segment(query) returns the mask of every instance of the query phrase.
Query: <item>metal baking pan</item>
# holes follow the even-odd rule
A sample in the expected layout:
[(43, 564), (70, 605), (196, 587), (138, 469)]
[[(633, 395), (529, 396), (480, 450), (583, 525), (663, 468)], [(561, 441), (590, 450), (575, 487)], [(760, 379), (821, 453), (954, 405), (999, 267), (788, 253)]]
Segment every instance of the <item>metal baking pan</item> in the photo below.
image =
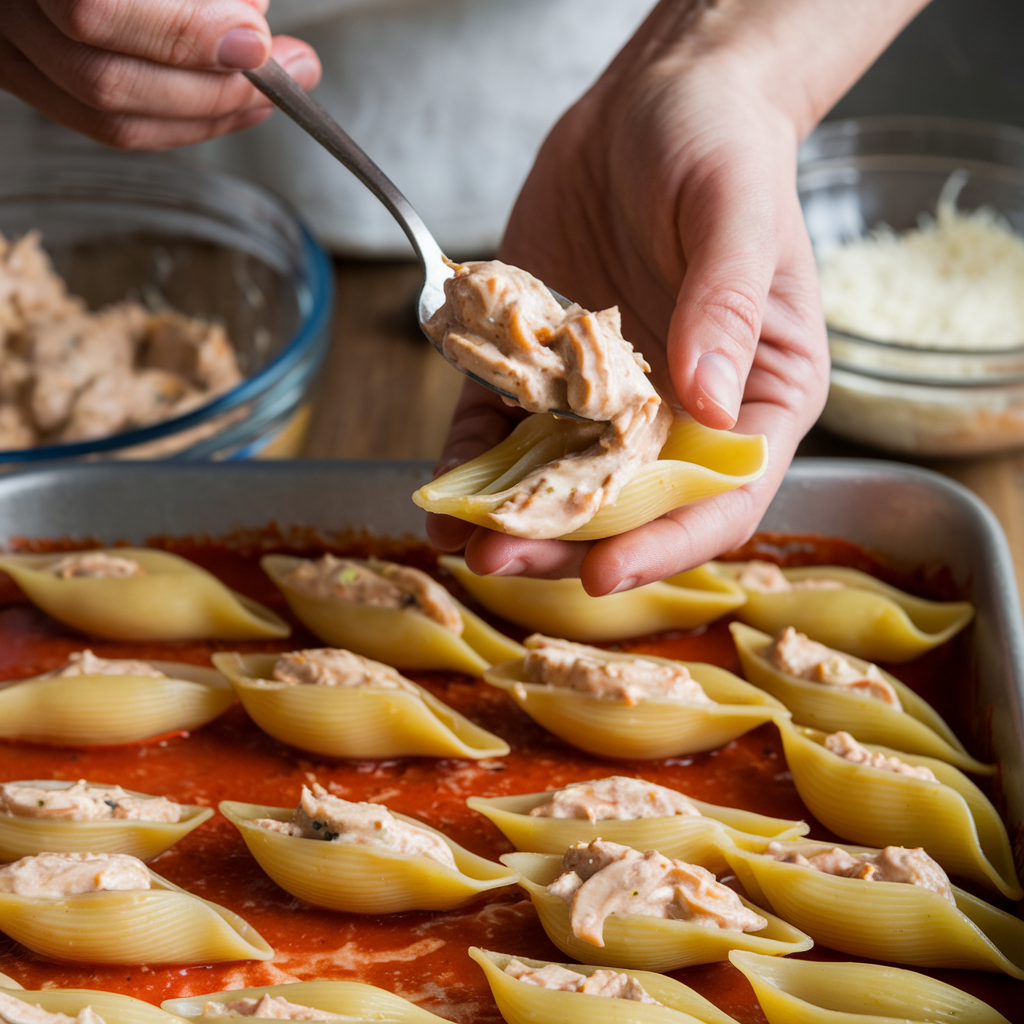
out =
[[(276, 463), (124, 463), (46, 467), (0, 478), (0, 545), (17, 538), (69, 538), (140, 543), (156, 535), (221, 537), (244, 528), (307, 526), (327, 533), (364, 529), (382, 536), (423, 536), (423, 513), (412, 504), (410, 494), (429, 478), (429, 465), (421, 462), (300, 461)], [(1010, 553), (999, 523), (983, 503), (963, 487), (930, 471), (874, 460), (804, 459), (795, 462), (760, 526), (764, 530), (842, 537), (877, 552), (903, 568), (939, 562), (948, 566), (965, 596), (977, 605), (972, 656), (978, 699), (973, 727), (991, 732), (977, 738), (1002, 764), (1002, 792), (1011, 835), (1024, 835), (1024, 628)]]

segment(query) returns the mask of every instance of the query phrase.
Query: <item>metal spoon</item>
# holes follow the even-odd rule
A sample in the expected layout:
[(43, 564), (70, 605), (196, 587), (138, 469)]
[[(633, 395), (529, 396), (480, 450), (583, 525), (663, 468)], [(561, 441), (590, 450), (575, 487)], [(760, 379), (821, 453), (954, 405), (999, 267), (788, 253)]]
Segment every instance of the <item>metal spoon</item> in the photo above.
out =
[[(424, 280), (417, 302), (417, 318), (422, 328), (445, 301), (444, 282), (453, 276), (453, 270), (446, 262), (442, 250), (416, 211), (394, 184), (323, 108), (305, 92), (272, 57), (261, 68), (243, 72), (253, 85), (351, 171), (384, 205), (403, 229), (414, 248), (421, 264)], [(472, 373), (457, 366), (462, 373), (505, 398), (516, 400), (515, 396)], [(587, 419), (569, 410), (552, 409), (557, 415), (582, 420)], [(569, 301), (552, 290), (552, 294), (565, 309), (570, 305)], [(434, 347), (444, 355), (437, 343), (427, 335)]]

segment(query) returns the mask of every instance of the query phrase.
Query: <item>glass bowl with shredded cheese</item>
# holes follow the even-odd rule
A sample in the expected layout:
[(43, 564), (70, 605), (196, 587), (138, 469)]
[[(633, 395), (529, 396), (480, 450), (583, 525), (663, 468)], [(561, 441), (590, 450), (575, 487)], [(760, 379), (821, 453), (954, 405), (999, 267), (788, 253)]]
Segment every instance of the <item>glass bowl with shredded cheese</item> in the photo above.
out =
[(805, 218), (817, 258), (832, 361), (830, 395), (819, 424), (830, 431), (876, 447), (913, 456), (981, 454), (1024, 445), (1024, 131), (1010, 127), (932, 118), (862, 118), (826, 124), (816, 131), (801, 150), (799, 187)]

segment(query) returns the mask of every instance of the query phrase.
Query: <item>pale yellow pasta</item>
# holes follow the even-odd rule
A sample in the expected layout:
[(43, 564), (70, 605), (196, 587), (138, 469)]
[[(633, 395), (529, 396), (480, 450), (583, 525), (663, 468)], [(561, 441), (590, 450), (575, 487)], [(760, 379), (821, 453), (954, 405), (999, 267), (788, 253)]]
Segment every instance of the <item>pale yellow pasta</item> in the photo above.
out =
[(13, 577), (30, 601), (56, 619), (86, 633), (107, 639), (129, 641), (204, 639), (238, 640), (287, 637), (291, 628), (275, 614), (257, 602), (224, 586), (215, 576), (185, 558), (157, 549), (118, 548), (96, 553), (134, 561), (143, 569), (142, 574), (123, 577), (58, 577), (52, 570), (68, 553), (12, 554), (0, 556), (0, 568)]
[(108, 1024), (185, 1024), (180, 1017), (141, 1000), (122, 994), (93, 989), (47, 989), (35, 991), (25, 990), (18, 985), (12, 986), (3, 983), (4, 976), (0, 975), (0, 988), (5, 989), (5, 994), (15, 996), (32, 1006), (38, 1006), (50, 1013), (61, 1013), (73, 1017), (86, 1007), (90, 1007)]
[(398, 690), (310, 685), (289, 685), (270, 678), (277, 655), (222, 653), (213, 655), (214, 664), (227, 677), (249, 715), (259, 727), (272, 736), (302, 750), (338, 757), (364, 759), (415, 756), (452, 757), (480, 759), (506, 755), (510, 748), (506, 742), (469, 721), (418, 685), (419, 696)]
[(379, 607), (347, 601), (312, 597), (288, 585), (285, 577), (304, 559), (283, 555), (267, 555), (260, 564), (282, 592), (296, 616), (319, 638), (332, 646), (343, 648), (402, 669), (444, 669), (478, 675), (493, 664), (523, 655), (523, 648), (452, 598), (463, 620), (462, 636), (457, 636), (440, 624), (415, 610)]
[[(775, 667), (761, 654), (774, 638), (742, 623), (732, 622), (730, 628), (747, 680), (780, 700), (792, 714), (794, 723), (830, 732), (844, 729), (861, 742), (877, 743), (943, 760), (964, 770), (983, 775), (994, 774), (995, 766), (981, 762), (970, 756), (951, 729), (931, 706), (893, 675), (879, 670), (896, 692), (903, 709), (899, 710), (850, 687), (830, 686), (793, 676)], [(858, 670), (865, 671), (870, 663), (843, 653)]]
[(164, 673), (167, 678), (123, 675), (88, 675), (61, 677), (37, 677), (0, 683), (0, 738), (54, 745), (94, 746), (132, 743), (168, 733), (194, 730), (222, 714), (234, 701), (234, 692), (217, 670), (184, 663), (149, 661), (150, 665)]
[(520, 873), (519, 885), (529, 894), (544, 930), (553, 944), (566, 955), (582, 962), (590, 961), (601, 966), (656, 971), (668, 971), (688, 966), (725, 960), (730, 949), (739, 948), (774, 955), (783, 955), (808, 949), (814, 944), (811, 938), (795, 927), (741, 897), (743, 905), (768, 919), (767, 927), (757, 933), (705, 927), (685, 921), (657, 918), (639, 915), (609, 914), (603, 925), (604, 947), (598, 947), (577, 937), (572, 931), (569, 907), (564, 900), (547, 892), (546, 887), (562, 873), (562, 856), (515, 852), (501, 856), (501, 861)]
[[(679, 420), (674, 423), (658, 460), (642, 466), (624, 486), (614, 504), (605, 506), (585, 525), (566, 535), (564, 539), (591, 540), (620, 534), (654, 520), (672, 509), (737, 488), (761, 477), (768, 463), (767, 443), (763, 435), (743, 435), (705, 427), (691, 420)], [(526, 417), (505, 440), (487, 452), (428, 483), (413, 494), (413, 502), (430, 512), (445, 514), (505, 533), (501, 523), (492, 515), (514, 494), (516, 484), (536, 468), (590, 444), (590, 439), (578, 441), (579, 448), (567, 448), (568, 438), (579, 433), (570, 421), (543, 414)]]
[(7, 975), (0, 973), (0, 989), (15, 990), (22, 990), (23, 986)]
[(916, 972), (876, 964), (812, 962), (770, 957), (738, 950), (730, 953), (729, 960), (750, 982), (769, 1024), (1009, 1024), (1006, 1018), (991, 1007), (960, 989)]

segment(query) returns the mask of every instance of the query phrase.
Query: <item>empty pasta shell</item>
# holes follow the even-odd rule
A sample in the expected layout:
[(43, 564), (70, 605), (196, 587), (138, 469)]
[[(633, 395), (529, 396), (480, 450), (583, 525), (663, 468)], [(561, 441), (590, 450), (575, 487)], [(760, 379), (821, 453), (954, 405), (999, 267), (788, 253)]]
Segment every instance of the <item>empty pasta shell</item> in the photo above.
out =
[[(503, 690), (535, 721), (573, 746), (596, 755), (625, 759), (656, 759), (713, 750), (768, 721), (790, 715), (776, 699), (725, 670), (705, 663), (682, 663), (643, 654), (643, 659), (666, 664), (684, 664), (714, 703), (710, 705), (667, 698), (644, 700), (631, 705), (622, 700), (601, 699), (579, 691), (524, 682), (521, 659), (496, 666), (483, 674), (486, 682)], [(610, 660), (634, 661), (637, 655), (602, 652)]]
[(151, 889), (91, 892), (59, 897), (30, 897), (0, 892), (0, 930), (44, 958), (72, 962), (126, 964), (157, 963), (207, 963), (240, 960), (269, 960), (274, 952), (258, 932), (232, 911), (191, 894), (151, 871)]
[(814, 962), (776, 958), (737, 950), (730, 953), (729, 960), (750, 982), (769, 1024), (1011, 1024), (1001, 1013), (960, 989), (916, 972), (875, 964)]
[[(737, 847), (725, 848), (725, 857), (750, 896), (831, 949), (866, 958), (925, 967), (961, 968), (1005, 973), (1024, 980), (1024, 922), (953, 886), (956, 908), (939, 893), (908, 883), (871, 881), (827, 874), (806, 866), (781, 862)], [(833, 848), (831, 844), (800, 840), (787, 845), (806, 855)], [(864, 847), (843, 846), (850, 852), (864, 852)]]
[(590, 643), (647, 635), (671, 629), (688, 629), (713, 621), (738, 607), (747, 599), (742, 589), (703, 566), (623, 593), (591, 598), (577, 578), (549, 580), (522, 577), (479, 576), (470, 571), (463, 558), (443, 555), (438, 561), (488, 610), (513, 623), (553, 636)]
[[(909, 595), (863, 572), (839, 566), (811, 566), (781, 570), (790, 581), (835, 580), (845, 584), (841, 589), (776, 592), (746, 591), (748, 601), (737, 610), (737, 617), (757, 629), (774, 636), (788, 625), (824, 644), (866, 660), (899, 663), (911, 660), (952, 638), (972, 620), (975, 610), (969, 602), (935, 602)], [(735, 580), (745, 568), (746, 563), (709, 562), (723, 577)]]
[(406, 692), (365, 687), (340, 687), (309, 685), (288, 685), (269, 678), (278, 655), (242, 655), (235, 653), (214, 654), (214, 664), (227, 677), (249, 715), (268, 734), (299, 749), (335, 757), (365, 759), (422, 756), (480, 759), (502, 756), (511, 750), (506, 742), (469, 721), (418, 685), (419, 697)]
[(0, 985), (5, 988), (5, 994), (22, 999), (31, 1006), (41, 1006), (43, 1010), (52, 1013), (62, 1013), (73, 1017), (86, 1007), (90, 1007), (108, 1024), (184, 1024), (180, 1017), (141, 1000), (122, 994), (92, 989), (48, 989), (36, 991), (26, 991), (17, 986), (15, 991), (8, 990), (6, 986)]
[(918, 779), (847, 760), (824, 747), (825, 733), (783, 724), (781, 731), (787, 763), (802, 801), (822, 824), (843, 839), (872, 846), (921, 847), (949, 873), (970, 879), (1017, 901), (1024, 895), (1015, 870), (1008, 833), (996, 809), (977, 786), (957, 769), (939, 760), (866, 743), (868, 750), (898, 757), (902, 762), (931, 769), (938, 782)]
[(218, 808), (239, 830), (249, 850), (266, 873), (285, 891), (317, 907), (362, 914), (396, 913), (412, 910), (451, 910), (474, 901), (487, 891), (515, 884), (518, 878), (517, 872), (473, 854), (418, 820), (392, 812), (396, 818), (441, 838), (452, 852), (458, 871), (425, 857), (388, 851), (361, 844), (317, 840), (285, 835), (253, 824), (253, 819), (268, 818), (289, 822), (294, 810), (225, 801)]
[[(764, 435), (743, 435), (705, 427), (690, 419), (675, 420), (658, 460), (640, 467), (622, 489), (615, 503), (602, 508), (590, 521), (562, 539), (591, 540), (617, 535), (652, 521), (672, 509), (740, 487), (760, 477), (767, 466), (768, 448)], [(423, 486), (412, 496), (415, 503), (429, 512), (445, 514), (504, 533), (502, 525), (491, 515), (513, 496), (516, 484), (534, 470), (573, 451), (588, 447), (595, 439), (575, 440), (579, 427), (572, 421), (546, 413), (526, 417), (503, 442), (481, 455)]]
[[(0, 862), (7, 862), (43, 852), (80, 852), (128, 854), (143, 860), (150, 860), (177, 842), (211, 817), (214, 811), (208, 807), (182, 805), (182, 818), (177, 823), (119, 819), (109, 820), (81, 821), (53, 818), (37, 818), (0, 812)], [(56, 790), (69, 788), (75, 783), (56, 780), (32, 780), (31, 785)], [(135, 797), (148, 795), (126, 790)], [(98, 788), (104, 784), (89, 783)]]
[(164, 641), (194, 639), (238, 640), (288, 637), (291, 628), (275, 614), (257, 602), (224, 586), (215, 576), (185, 558), (157, 549), (118, 548), (96, 553), (136, 561), (143, 570), (142, 574), (120, 578), (102, 577), (57, 577), (51, 570), (68, 552), (0, 555), (0, 569), (11, 575), (30, 601), (62, 623), (101, 638), (128, 641)]
[(233, 691), (218, 671), (189, 664), (154, 660), (147, 663), (166, 674), (166, 678), (123, 675), (86, 675), (70, 677), (39, 677), (0, 683), (0, 737), (52, 745), (92, 746), (130, 743), (173, 732), (194, 730), (221, 715), (235, 700)]
[(519, 851), (561, 855), (572, 844), (601, 838), (641, 850), (656, 849), (667, 857), (701, 864), (718, 875), (727, 865), (721, 850), (723, 835), (729, 839), (743, 838), (754, 849), (759, 840), (766, 846), (769, 842), (803, 836), (808, 830), (807, 823), (768, 817), (747, 811), (690, 800), (703, 816), (676, 815), (626, 820), (588, 820), (530, 816), (531, 809), (549, 800), (553, 791), (498, 798), (469, 797), (466, 802), (469, 807), (490, 819)]
[(608, 915), (603, 928), (604, 947), (597, 947), (575, 936), (571, 927), (569, 906), (560, 897), (549, 894), (545, 888), (561, 874), (562, 856), (514, 852), (502, 856), (501, 861), (520, 873), (519, 884), (529, 894), (545, 932), (554, 945), (568, 956), (583, 962), (590, 960), (601, 966), (664, 972), (688, 966), (725, 960), (730, 949), (739, 948), (774, 955), (783, 955), (812, 948), (813, 939), (796, 928), (744, 899), (743, 904), (768, 919), (768, 926), (761, 931), (754, 933), (704, 927), (689, 922), (636, 915)]
[(304, 559), (285, 555), (267, 555), (260, 564), (282, 592), (296, 616), (319, 638), (332, 646), (343, 648), (401, 669), (448, 670), (480, 675), (490, 665), (522, 655), (523, 648), (453, 599), (463, 619), (463, 633), (458, 637), (433, 620), (415, 610), (386, 608), (351, 602), (310, 597), (287, 585), (283, 578)]
[[(504, 972), (505, 966), (513, 959), (529, 967), (542, 968), (552, 963), (470, 947), (468, 953), (483, 969), (502, 1017), (510, 1024), (562, 1024), (583, 1019), (593, 1024), (736, 1024), (735, 1020), (691, 988), (675, 980), (653, 972), (630, 970), (621, 972), (636, 980), (661, 1006), (573, 992), (546, 989), (516, 979)], [(593, 965), (559, 964), (562, 968), (587, 976), (605, 968)]]
[[(983, 775), (994, 774), (995, 766), (983, 763), (970, 756), (952, 730), (930, 705), (894, 676), (879, 670), (896, 691), (902, 705), (901, 711), (849, 687), (825, 685), (794, 676), (774, 667), (761, 653), (774, 639), (738, 621), (729, 625), (747, 680), (780, 700), (792, 714), (794, 723), (830, 732), (845, 730), (861, 742), (879, 743), (909, 752), (941, 759), (964, 770)], [(860, 671), (865, 671), (870, 663), (843, 653)]]

